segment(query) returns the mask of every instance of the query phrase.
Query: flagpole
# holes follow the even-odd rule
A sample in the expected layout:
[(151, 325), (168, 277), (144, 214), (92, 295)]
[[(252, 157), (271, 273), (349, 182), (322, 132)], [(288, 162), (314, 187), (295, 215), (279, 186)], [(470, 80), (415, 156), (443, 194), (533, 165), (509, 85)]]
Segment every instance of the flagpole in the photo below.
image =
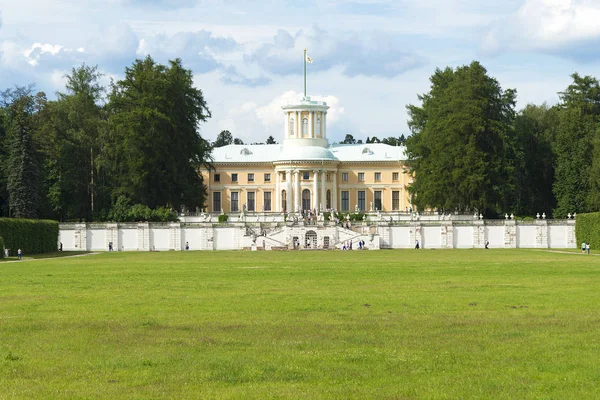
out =
[(304, 49), (304, 98), (305, 100), (307, 95), (306, 88), (306, 49)]

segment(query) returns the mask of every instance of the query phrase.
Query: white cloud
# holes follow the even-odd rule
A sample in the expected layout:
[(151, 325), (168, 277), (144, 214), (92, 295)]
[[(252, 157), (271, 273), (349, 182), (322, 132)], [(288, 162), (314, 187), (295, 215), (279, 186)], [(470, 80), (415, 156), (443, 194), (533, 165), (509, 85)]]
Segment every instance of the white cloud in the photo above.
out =
[[(567, 56), (571, 55), (577, 58), (581, 56), (580, 47), (588, 47), (591, 42), (600, 41), (600, 2), (593, 0), (526, 0), (516, 13), (492, 27), (482, 40), (481, 46), (483, 51), (490, 53), (496, 53), (506, 50), (536, 50), (545, 52), (556, 53)], [(598, 54), (590, 54), (586, 57), (598, 57)]]

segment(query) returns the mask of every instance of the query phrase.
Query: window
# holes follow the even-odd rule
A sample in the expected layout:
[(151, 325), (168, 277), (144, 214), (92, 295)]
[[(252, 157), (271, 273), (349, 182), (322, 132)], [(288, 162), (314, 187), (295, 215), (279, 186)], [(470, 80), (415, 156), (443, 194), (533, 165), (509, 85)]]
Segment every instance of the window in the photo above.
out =
[(343, 181), (347, 182), (348, 180), (348, 173), (342, 173), (342, 181)]
[(263, 195), (263, 210), (266, 211), (271, 211), (271, 192), (264, 192)]
[(303, 180), (309, 180), (309, 173), (308, 171), (304, 171), (303, 174)]
[(332, 208), (331, 203), (331, 192), (332, 191), (328, 190), (326, 192), (326, 207), (327, 209), (331, 209)]
[(218, 174), (214, 174), (214, 182), (220, 182), (220, 174), (216, 173)]
[(293, 136), (295, 132), (294, 128), (295, 124), (295, 122), (294, 118), (290, 118), (289, 123), (289, 131), (291, 136)]
[(247, 210), (250, 211), (254, 212), (255, 210), (255, 192), (247, 192)]
[(397, 172), (393, 172), (393, 173), (392, 177), (393, 181), (398, 181), (399, 179), (399, 173)]
[(254, 182), (254, 173), (248, 173), (248, 182)]
[(359, 211), (365, 211), (365, 199), (366, 201), (365, 194), (366, 192), (364, 191), (358, 191), (358, 205)]
[(238, 212), (239, 210), (239, 193), (237, 192), (231, 192), (231, 212)]
[(320, 137), (321, 133), (321, 121), (320, 117), (317, 117), (315, 127), (315, 132), (317, 137)]
[(282, 181), (286, 181), (287, 177), (285, 170), (283, 173), (282, 171), (281, 178), (282, 176)]
[(360, 173), (362, 172), (358, 173), (358, 180), (359, 182), (363, 182), (364, 180), (364, 173)]
[(238, 182), (238, 174), (236, 173), (232, 173), (231, 178), (232, 182)]
[(309, 132), (308, 133), (309, 127), (308, 120), (307, 118), (303, 118), (302, 121), (302, 132), (303, 136), (308, 136)]
[(308, 189), (304, 189), (302, 192), (302, 210), (310, 210), (311, 208), (311, 194), (309, 190)]
[(221, 210), (221, 192), (213, 192), (213, 212), (220, 212)]
[(382, 209), (382, 192), (380, 191), (375, 191), (374, 194), (374, 204), (375, 210), (377, 210), (381, 211)]
[(287, 194), (285, 190), (283, 190), (281, 194), (281, 202), (282, 210), (285, 214), (287, 211)]
[(269, 173), (265, 173), (264, 176), (264, 181), (266, 182), (270, 182), (271, 180), (271, 174)]
[(341, 207), (342, 211), (348, 211), (349, 209), (349, 191), (342, 191), (341, 194)]
[(328, 172), (326, 174), (326, 179), (327, 181), (331, 181), (331, 174), (332, 173)]
[(381, 172), (375, 172), (374, 175), (374, 180), (377, 181), (381, 181)]
[(400, 192), (398, 191), (392, 191), (392, 209), (395, 210), (399, 210), (400, 208)]

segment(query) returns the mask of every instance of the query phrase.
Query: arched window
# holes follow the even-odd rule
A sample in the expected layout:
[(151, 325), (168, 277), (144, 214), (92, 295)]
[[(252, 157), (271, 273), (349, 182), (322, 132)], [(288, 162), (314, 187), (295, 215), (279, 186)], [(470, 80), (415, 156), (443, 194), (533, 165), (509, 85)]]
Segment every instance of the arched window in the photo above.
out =
[(294, 118), (290, 118), (289, 123), (289, 130), (290, 136), (293, 136), (294, 134), (295, 128), (294, 130), (295, 122)]
[(331, 203), (331, 192), (332, 191), (328, 190), (326, 192), (326, 207), (327, 209), (331, 209), (332, 208)]
[(308, 120), (307, 118), (303, 118), (302, 123), (302, 132), (303, 136), (308, 136), (308, 126), (309, 128)]
[(281, 200), (282, 210), (285, 214), (287, 211), (287, 195), (286, 190), (282, 190), (281, 195)]
[(308, 189), (304, 189), (302, 192), (302, 209), (305, 210), (310, 210), (311, 208), (311, 204), (310, 206), (311, 200), (311, 195), (309, 190)]
[(321, 137), (321, 118), (319, 117), (317, 117), (315, 127), (315, 133), (317, 137)]

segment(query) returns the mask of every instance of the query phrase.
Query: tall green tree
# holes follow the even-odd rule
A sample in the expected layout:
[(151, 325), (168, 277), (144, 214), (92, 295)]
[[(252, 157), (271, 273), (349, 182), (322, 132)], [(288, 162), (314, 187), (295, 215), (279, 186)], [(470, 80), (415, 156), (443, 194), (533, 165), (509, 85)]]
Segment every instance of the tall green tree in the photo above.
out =
[(407, 106), (410, 117), (409, 124), (412, 134), (407, 141), (409, 165), (415, 178), (409, 189), (415, 203), (420, 209), (429, 208), (468, 211), (476, 209), (488, 215), (494, 215), (507, 209), (511, 204), (510, 194), (514, 188), (514, 163), (512, 156), (514, 149), (514, 136), (511, 128), (515, 117), (515, 90), (503, 90), (497, 80), (491, 77), (480, 63), (473, 62), (469, 65), (456, 68), (437, 69), (431, 78), (431, 91), (418, 97), (422, 102), (421, 106), (411, 105)]
[(8, 147), (7, 130), (9, 121), (6, 107), (0, 106), (0, 217), (7, 217), (9, 214), (9, 204), (7, 186), (7, 180), (6, 173), (8, 169), (7, 163), (8, 157)]
[(356, 139), (350, 134), (346, 134), (345, 138), (344, 140), (339, 143), (341, 144), (356, 144)]
[(42, 130), (43, 137), (40, 141), (43, 145), (45, 156), (47, 195), (55, 216), (60, 219), (91, 219), (95, 211), (110, 207), (106, 177), (96, 161), (101, 151), (100, 133), (104, 126), (105, 114), (101, 104), (106, 89), (100, 84), (101, 75), (96, 67), (84, 65), (72, 69), (71, 73), (66, 75), (66, 91), (57, 93), (58, 99), (50, 104), (48, 115)]
[(213, 147), (217, 148), (232, 144), (233, 144), (233, 137), (230, 131), (226, 130), (224, 130), (219, 133), (215, 142), (213, 143)]
[(10, 215), (17, 218), (37, 218), (40, 204), (40, 171), (34, 136), (37, 128), (34, 116), (43, 105), (35, 101), (45, 99), (45, 95), (34, 96), (32, 86), (29, 87), (18, 87), (5, 91), (2, 95), (7, 114), (8, 126), (6, 141), (9, 147), (7, 161), (5, 165), (6, 171), (7, 190), (9, 199)]
[(556, 159), (552, 148), (558, 124), (559, 112), (558, 107), (549, 107), (545, 104), (538, 106), (530, 104), (518, 113), (515, 120), (515, 173), (514, 212), (518, 215), (527, 215), (531, 216), (537, 213), (545, 213), (550, 217), (556, 204), (553, 188)]
[(598, 80), (590, 76), (582, 77), (576, 73), (571, 76), (573, 80), (572, 84), (563, 92), (559, 93), (561, 101), (558, 127), (554, 144), (554, 150), (557, 158), (556, 163), (556, 177), (553, 188), (557, 201), (557, 205), (554, 211), (555, 217), (565, 217), (568, 213), (598, 210), (600, 206), (600, 198), (597, 193), (600, 188), (600, 166), (594, 155), (600, 156), (600, 147), (596, 140), (599, 134), (600, 108), (600, 86)]
[(110, 176), (114, 181), (113, 200), (123, 194), (133, 202), (155, 208), (159, 206), (171, 206), (178, 210), (184, 207), (193, 209), (203, 204), (206, 192), (199, 170), (209, 160), (210, 144), (198, 134), (199, 125), (211, 116), (201, 91), (194, 87), (192, 71), (183, 68), (181, 59), (171, 60), (167, 66), (158, 64), (149, 56), (142, 60), (136, 60), (131, 67), (126, 68), (125, 77), (112, 85), (108, 106), (109, 118), (108, 128), (102, 138), (106, 150), (102, 152), (101, 164), (110, 171)]

